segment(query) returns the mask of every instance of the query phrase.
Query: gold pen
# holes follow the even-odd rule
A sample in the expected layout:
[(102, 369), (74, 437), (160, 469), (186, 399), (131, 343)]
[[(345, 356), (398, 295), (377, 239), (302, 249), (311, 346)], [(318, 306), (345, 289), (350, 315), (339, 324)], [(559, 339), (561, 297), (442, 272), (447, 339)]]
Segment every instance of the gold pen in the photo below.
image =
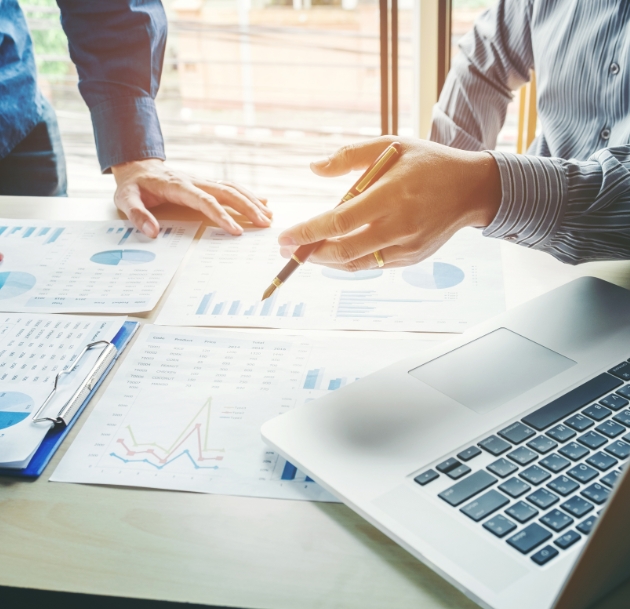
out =
[[(400, 156), (402, 147), (400, 143), (394, 142), (384, 150), (384, 152), (374, 161), (345, 195), (336, 207), (350, 200), (363, 192), (381, 177)], [(321, 242), (317, 242), (298, 247), (289, 261), (273, 280), (262, 296), (262, 300), (269, 298), (275, 291), (279, 287), (284, 284), (297, 268), (305, 262), (309, 257), (319, 246)]]

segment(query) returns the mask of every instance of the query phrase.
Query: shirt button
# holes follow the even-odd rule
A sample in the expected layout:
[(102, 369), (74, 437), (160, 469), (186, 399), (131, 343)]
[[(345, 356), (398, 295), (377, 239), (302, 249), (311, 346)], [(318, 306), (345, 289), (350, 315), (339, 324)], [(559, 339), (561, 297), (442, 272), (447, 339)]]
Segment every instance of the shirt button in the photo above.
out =
[(618, 64), (614, 62), (610, 65), (610, 73), (614, 75), (618, 74), (620, 72), (620, 68)]
[(601, 138), (605, 140), (607, 140), (609, 139), (611, 134), (610, 129), (606, 128), (604, 128), (600, 133)]

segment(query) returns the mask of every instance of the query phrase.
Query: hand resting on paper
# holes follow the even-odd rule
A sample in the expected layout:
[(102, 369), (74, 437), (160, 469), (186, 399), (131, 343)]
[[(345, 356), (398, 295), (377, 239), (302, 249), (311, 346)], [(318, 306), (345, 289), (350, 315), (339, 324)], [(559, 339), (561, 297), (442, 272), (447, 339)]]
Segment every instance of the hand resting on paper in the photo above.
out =
[(161, 159), (145, 159), (112, 166), (112, 172), (116, 180), (117, 188), (114, 198), (116, 206), (130, 219), (134, 226), (148, 236), (153, 238), (157, 236), (159, 231), (159, 223), (149, 210), (163, 203), (173, 203), (189, 207), (202, 212), (220, 227), (233, 235), (240, 235), (244, 230), (223, 207), (228, 206), (245, 217), (258, 227), (267, 227), (271, 225), (272, 212), (266, 207), (267, 199), (256, 196), (241, 186), (232, 183), (212, 181), (194, 177), (185, 173), (170, 169)]
[(501, 199), (500, 174), (495, 161), (489, 153), (462, 151), (427, 141), (384, 136), (367, 142), (343, 147), (328, 158), (311, 164), (312, 171), (320, 176), (332, 177), (367, 168), (390, 143), (398, 140), (402, 145), (402, 154), (398, 161), (374, 184), (363, 193), (346, 203), (282, 232), (278, 239), (283, 257), (289, 258), (297, 246), (320, 241), (324, 242), (310, 257), (310, 261), (346, 271), (355, 271), (376, 268), (378, 264), (373, 252), (380, 250), (385, 267), (397, 267), (415, 264), (436, 252), (455, 232), (466, 226), (485, 227), (492, 221), (498, 210)]

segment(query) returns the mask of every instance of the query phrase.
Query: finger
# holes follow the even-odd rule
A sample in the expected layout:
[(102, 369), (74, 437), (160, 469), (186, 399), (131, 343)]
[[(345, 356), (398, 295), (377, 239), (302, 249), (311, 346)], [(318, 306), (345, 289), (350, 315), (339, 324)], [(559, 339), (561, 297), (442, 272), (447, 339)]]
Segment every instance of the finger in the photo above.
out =
[(317, 242), (322, 240), (345, 235), (352, 231), (381, 217), (386, 211), (377, 193), (374, 188), (370, 193), (369, 199), (361, 195), (352, 201), (317, 216), (305, 222), (296, 225), (282, 232), (278, 237), (278, 241), (281, 246), (301, 245)]
[(229, 206), (246, 217), (257, 226), (262, 227), (268, 227), (271, 222), (269, 216), (264, 214), (260, 206), (254, 203), (247, 197), (231, 186), (221, 184), (202, 182), (195, 185), (205, 192), (215, 197), (220, 204)]
[(4, 256), (1, 252), (0, 254), (0, 262), (2, 262), (4, 258)]
[(255, 195), (250, 191), (241, 185), (230, 182), (225, 181), (221, 181), (218, 183), (232, 188), (236, 190), (245, 196), (253, 203), (259, 206), (262, 212), (271, 217), (274, 213), (267, 207), (268, 199), (265, 197), (260, 197)]
[(159, 224), (155, 217), (147, 210), (144, 203), (141, 198), (140, 191), (137, 185), (133, 185), (117, 190), (114, 197), (115, 204), (129, 219), (135, 227), (148, 237), (155, 238), (159, 235)]
[(229, 214), (224, 210), (215, 197), (201, 189), (188, 182), (184, 182), (179, 185), (174, 202), (196, 209), (200, 211), (213, 221), (221, 228), (233, 235), (237, 236), (242, 234), (243, 230)]
[(325, 266), (349, 272), (353, 272), (383, 268), (396, 268), (410, 265), (415, 262), (410, 260), (399, 246), (392, 246), (379, 250), (384, 264), (380, 266), (373, 252), (368, 255), (355, 259), (350, 262), (344, 264), (330, 263), (326, 263)]
[(367, 168), (395, 139), (389, 135), (364, 142), (345, 146), (341, 148), (327, 158), (311, 163), (310, 167), (315, 174), (326, 177), (334, 177), (346, 174), (353, 170), (358, 170)]

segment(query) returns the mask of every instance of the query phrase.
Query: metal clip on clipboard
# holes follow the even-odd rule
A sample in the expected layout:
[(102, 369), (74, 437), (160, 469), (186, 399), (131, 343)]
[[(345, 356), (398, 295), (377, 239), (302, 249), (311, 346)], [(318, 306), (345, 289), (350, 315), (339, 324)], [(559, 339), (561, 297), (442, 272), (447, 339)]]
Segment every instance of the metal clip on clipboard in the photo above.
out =
[[(49, 421), (56, 425), (67, 425), (72, 419), (77, 410), (83, 403), (116, 356), (117, 350), (116, 346), (108, 341), (102, 340), (88, 344), (79, 355), (73, 367), (56, 374), (53, 388), (37, 412), (33, 416), (31, 420), (35, 423)], [(64, 405), (55, 418), (40, 416), (56, 393), (59, 381), (62, 376), (71, 374), (77, 369), (87, 352), (100, 345), (105, 345), (95, 364), (74, 394)]]

